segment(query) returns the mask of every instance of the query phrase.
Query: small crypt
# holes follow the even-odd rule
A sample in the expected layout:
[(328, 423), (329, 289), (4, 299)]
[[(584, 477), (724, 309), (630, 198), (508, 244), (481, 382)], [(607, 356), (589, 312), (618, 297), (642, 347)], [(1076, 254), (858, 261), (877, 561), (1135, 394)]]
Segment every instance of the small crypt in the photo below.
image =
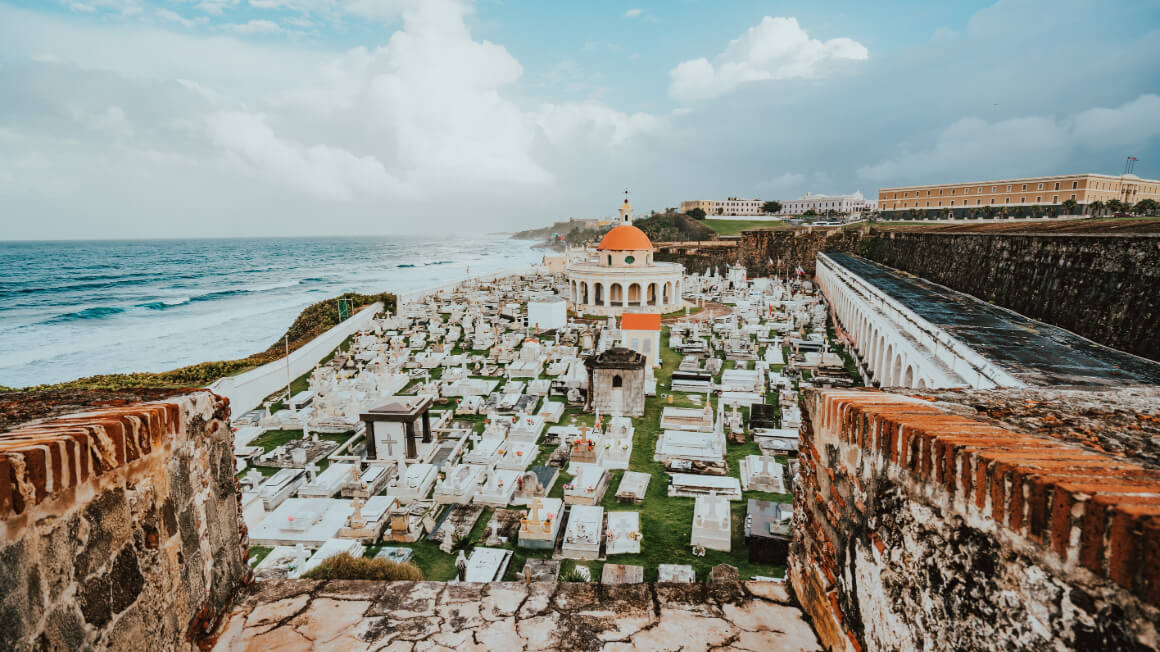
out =
[(614, 414), (638, 417), (644, 414), (645, 388), (647, 359), (641, 354), (623, 347), (615, 347), (588, 358), (585, 363), (588, 374), (588, 400), (586, 410), (609, 414)]

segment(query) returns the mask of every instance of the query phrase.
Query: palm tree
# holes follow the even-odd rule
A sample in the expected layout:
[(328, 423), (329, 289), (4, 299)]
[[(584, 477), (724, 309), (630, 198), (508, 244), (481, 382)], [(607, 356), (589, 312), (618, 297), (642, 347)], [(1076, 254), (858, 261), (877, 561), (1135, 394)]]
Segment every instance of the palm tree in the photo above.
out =
[(1114, 214), (1125, 212), (1128, 208), (1127, 204), (1118, 199), (1111, 199), (1106, 204), (1106, 209)]
[(1068, 215), (1073, 215), (1078, 214), (1078, 202), (1072, 199), (1069, 199), (1062, 202), (1062, 208), (1064, 209), (1064, 213)]
[(1090, 203), (1089, 208), (1092, 216), (1098, 216), (1104, 209), (1105, 211), (1105, 206), (1103, 202), (1097, 200)]

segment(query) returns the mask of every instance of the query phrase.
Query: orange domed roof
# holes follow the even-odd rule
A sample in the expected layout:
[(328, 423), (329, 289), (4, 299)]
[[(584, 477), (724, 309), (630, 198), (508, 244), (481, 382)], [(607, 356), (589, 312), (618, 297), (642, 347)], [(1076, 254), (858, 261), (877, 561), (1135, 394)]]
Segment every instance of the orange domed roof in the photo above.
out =
[(637, 227), (629, 224), (624, 224), (613, 228), (605, 235), (599, 245), (597, 250), (631, 251), (652, 250), (653, 246), (647, 235)]

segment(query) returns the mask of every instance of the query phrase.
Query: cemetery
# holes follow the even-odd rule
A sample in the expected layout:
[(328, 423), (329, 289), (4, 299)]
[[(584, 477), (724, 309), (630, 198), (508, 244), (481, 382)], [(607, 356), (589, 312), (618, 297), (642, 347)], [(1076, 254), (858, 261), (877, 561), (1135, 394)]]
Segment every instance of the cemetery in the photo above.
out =
[(780, 577), (784, 572), (781, 513), (753, 505), (789, 506), (801, 415), (796, 392), (832, 354), (823, 299), (806, 281), (724, 279), (714, 273), (686, 275), (682, 299), (690, 306), (714, 302), (728, 312), (724, 318), (666, 317), (656, 332), (649, 317), (630, 316), (642, 326), (627, 337), (613, 317), (581, 318), (555, 312), (569, 303), (551, 299), (567, 292), (559, 275), (538, 274), (467, 282), (399, 304), (397, 314), (381, 316), (306, 375), (290, 383), (292, 401), (276, 394), (241, 420), (235, 438), (242, 502), (254, 552), (252, 562), (262, 577), (292, 577), (319, 552), (351, 551), (415, 564), (427, 579), (478, 581), (589, 576), (592, 580), (696, 582), (718, 563), (734, 565), (744, 577)]

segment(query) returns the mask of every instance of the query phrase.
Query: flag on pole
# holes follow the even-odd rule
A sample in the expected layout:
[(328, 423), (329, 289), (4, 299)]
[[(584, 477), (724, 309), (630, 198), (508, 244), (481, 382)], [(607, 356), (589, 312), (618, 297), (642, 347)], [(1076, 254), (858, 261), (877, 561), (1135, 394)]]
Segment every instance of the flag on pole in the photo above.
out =
[(1127, 158), (1130, 161), (1138, 161), (1138, 158), (1133, 156)]
[(799, 275), (804, 275), (805, 273), (802, 267), (800, 265), (796, 267), (796, 273)]

